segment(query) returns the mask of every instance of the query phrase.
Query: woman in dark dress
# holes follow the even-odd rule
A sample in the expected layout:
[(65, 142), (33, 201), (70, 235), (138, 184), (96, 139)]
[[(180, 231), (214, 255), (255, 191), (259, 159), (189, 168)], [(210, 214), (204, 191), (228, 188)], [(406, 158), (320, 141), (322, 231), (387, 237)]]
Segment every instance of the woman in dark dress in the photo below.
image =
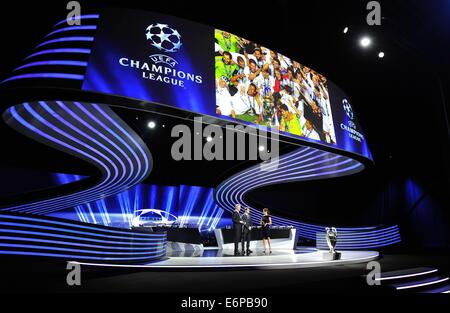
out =
[(268, 208), (264, 208), (263, 211), (263, 215), (261, 219), (261, 227), (262, 225), (261, 231), (263, 243), (263, 252), (265, 255), (266, 251), (266, 240), (267, 240), (269, 248), (269, 253), (272, 254), (271, 248), (270, 227), (272, 223), (271, 217), (270, 217)]

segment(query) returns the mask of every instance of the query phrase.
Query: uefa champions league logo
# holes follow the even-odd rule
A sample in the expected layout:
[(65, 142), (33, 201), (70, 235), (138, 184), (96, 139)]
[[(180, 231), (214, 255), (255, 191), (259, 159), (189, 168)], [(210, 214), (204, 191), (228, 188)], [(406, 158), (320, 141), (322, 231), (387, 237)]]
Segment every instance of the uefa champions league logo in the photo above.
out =
[(157, 23), (149, 25), (146, 29), (146, 36), (147, 40), (149, 40), (151, 45), (156, 48), (164, 52), (177, 52), (180, 48), (182, 44), (181, 41), (181, 36), (178, 31), (170, 27), (166, 24)]
[(351, 106), (347, 99), (344, 99), (342, 100), (343, 108), (347, 116), (352, 120), (353, 120), (354, 116), (354, 114)]

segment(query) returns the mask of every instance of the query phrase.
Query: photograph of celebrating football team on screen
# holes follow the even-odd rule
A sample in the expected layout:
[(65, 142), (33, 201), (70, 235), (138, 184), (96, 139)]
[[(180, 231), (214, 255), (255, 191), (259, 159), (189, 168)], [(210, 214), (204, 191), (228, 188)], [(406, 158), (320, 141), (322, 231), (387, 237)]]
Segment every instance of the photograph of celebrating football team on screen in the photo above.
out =
[(222, 115), (275, 129), (295, 135), (332, 144), (336, 144), (332, 115), (326, 78), (313, 70), (274, 51), (227, 32), (215, 29), (215, 67), (216, 89), (216, 113)]

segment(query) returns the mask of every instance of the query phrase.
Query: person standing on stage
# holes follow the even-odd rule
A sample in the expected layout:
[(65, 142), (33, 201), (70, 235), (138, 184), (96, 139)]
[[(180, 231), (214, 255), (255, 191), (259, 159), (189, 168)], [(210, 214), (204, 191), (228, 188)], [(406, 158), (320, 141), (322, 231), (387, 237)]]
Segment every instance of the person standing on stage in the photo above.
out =
[(269, 248), (269, 253), (272, 254), (271, 248), (270, 227), (271, 223), (272, 225), (272, 220), (269, 214), (269, 209), (264, 207), (263, 211), (263, 215), (261, 219), (261, 223), (262, 229), (261, 229), (263, 244), (263, 253), (266, 254), (266, 240), (267, 240)]
[(245, 212), (242, 216), (243, 223), (242, 244), (242, 254), (244, 254), (244, 242), (246, 242), (246, 249), (245, 251), (247, 255), (249, 255), (253, 252), (250, 250), (250, 246), (251, 234), (252, 224), (250, 214), (250, 208), (246, 206), (245, 211)]
[[(239, 242), (241, 242), (243, 221), (239, 212), (240, 212), (241, 206), (240, 204), (235, 204), (235, 209), (232, 215), (232, 219), (234, 232), (234, 255), (236, 256), (240, 255), (238, 245), (239, 247)], [(244, 251), (243, 241), (242, 243), (242, 250)]]

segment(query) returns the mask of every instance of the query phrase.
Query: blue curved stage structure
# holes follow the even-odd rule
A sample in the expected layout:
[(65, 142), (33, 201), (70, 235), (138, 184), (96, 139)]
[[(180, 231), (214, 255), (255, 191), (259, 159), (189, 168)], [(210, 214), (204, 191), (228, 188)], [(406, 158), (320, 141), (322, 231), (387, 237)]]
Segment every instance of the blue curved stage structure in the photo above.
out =
[(137, 184), (145, 179), (151, 171), (152, 159), (147, 147), (136, 133), (129, 128), (109, 107), (100, 105), (75, 102), (51, 101), (40, 101), (38, 102), (25, 103), (11, 107), (4, 113), (3, 117), (7, 124), (18, 131), (36, 140), (83, 159), (95, 165), (101, 173), (101, 179), (95, 186), (72, 194), (25, 204), (5, 208), (1, 209), (16, 212), (40, 214), (46, 214), (103, 198), (119, 193)]
[(14, 69), (14, 74), (2, 81), (7, 82), (21, 80), (40, 79), (63, 80), (66, 87), (72, 87), (79, 88), (84, 76), (84, 72), (88, 64), (88, 59), (91, 52), (91, 47), (94, 40), (94, 36), (99, 15), (97, 14), (83, 15), (79, 18), (84, 22), (90, 23), (88, 25), (67, 27), (64, 20), (54, 25), (54, 30), (45, 36), (42, 43), (36, 46), (34, 52), (24, 59), (24, 64)]
[[(151, 172), (153, 164), (150, 150), (137, 133), (130, 128), (113, 110), (117, 106), (130, 109), (155, 112), (156, 103), (116, 95), (112, 89), (109, 93), (98, 93), (82, 89), (100, 18), (100, 14), (87, 14), (79, 17), (83, 24), (78, 26), (67, 26), (64, 20), (54, 25), (52, 30), (13, 73), (1, 82), (1, 88), (11, 88), (18, 95), (22, 89), (31, 93), (28, 99), (13, 100), (2, 104), (3, 120), (7, 125), (25, 136), (86, 161), (98, 169), (98, 180), (92, 185), (74, 192), (7, 206), (0, 209), (0, 254), (53, 257), (74, 260), (103, 262), (149, 263), (165, 257), (166, 233), (149, 233), (74, 221), (47, 216), (60, 211), (95, 202), (119, 194), (144, 181)], [(260, 208), (251, 207), (247, 202), (246, 193), (261, 187), (275, 184), (331, 178), (354, 174), (363, 170), (367, 164), (372, 162), (368, 148), (365, 155), (299, 140), (295, 143), (296, 149), (273, 160), (250, 167), (228, 178), (217, 186), (208, 203), (209, 218), (208, 225), (216, 225), (224, 210), (232, 213), (236, 202), (251, 208), (253, 222), (259, 223), (261, 216)], [(393, 226), (338, 227), (338, 250), (370, 249), (392, 245), (401, 242), (399, 227)], [(310, 224), (273, 215), (273, 225), (294, 225), (300, 237), (317, 242), (317, 248), (328, 249), (324, 240), (324, 225)], [(101, 90), (108, 90), (109, 86), (104, 85)], [(39, 93), (40, 88), (48, 94)], [(208, 217), (202, 216), (202, 223)]]
[(166, 256), (166, 233), (151, 233), (83, 223), (69, 220), (45, 216), (40, 216), (25, 214), (0, 213), (0, 255), (14, 255), (57, 258), (66, 260), (81, 261), (89, 261), (115, 263), (145, 263), (160, 260)]
[[(229, 212), (233, 212), (235, 203), (240, 203), (251, 208), (252, 221), (258, 225), (262, 215), (261, 210), (254, 208), (246, 202), (245, 195), (252, 190), (269, 185), (336, 177), (348, 175), (361, 171), (365, 167), (360, 162), (328, 152), (306, 147), (302, 147), (290, 153), (280, 156), (279, 160), (273, 160), (269, 163), (263, 163), (244, 170), (227, 179), (216, 188), (215, 199), (220, 206)], [(339, 235), (338, 249), (345, 250), (376, 248), (399, 243), (401, 240), (399, 227), (395, 225), (386, 227), (337, 227)], [(325, 238), (325, 225), (309, 224), (272, 215), (272, 221), (275, 226), (292, 225), (296, 227), (300, 237), (311, 240), (317, 240), (317, 247), (321, 249), (327, 249)]]

